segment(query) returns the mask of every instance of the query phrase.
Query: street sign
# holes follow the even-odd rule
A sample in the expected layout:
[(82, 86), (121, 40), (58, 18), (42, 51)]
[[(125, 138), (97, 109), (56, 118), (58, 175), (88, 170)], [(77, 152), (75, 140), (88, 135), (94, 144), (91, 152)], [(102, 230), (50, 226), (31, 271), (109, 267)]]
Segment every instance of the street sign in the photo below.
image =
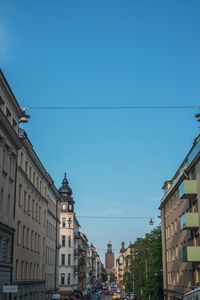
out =
[(60, 294), (53, 294), (52, 297), (52, 299), (60, 299)]
[(3, 285), (2, 289), (3, 291), (3, 293), (17, 293), (18, 289), (18, 286), (16, 285)]

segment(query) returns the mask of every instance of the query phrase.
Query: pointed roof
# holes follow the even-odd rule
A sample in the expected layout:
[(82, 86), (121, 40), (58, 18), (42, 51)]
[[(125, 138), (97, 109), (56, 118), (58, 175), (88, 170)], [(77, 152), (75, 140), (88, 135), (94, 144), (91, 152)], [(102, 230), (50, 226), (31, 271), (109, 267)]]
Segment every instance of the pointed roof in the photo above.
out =
[(68, 181), (66, 177), (66, 171), (64, 174), (64, 178), (62, 182), (62, 186), (58, 189), (60, 190), (58, 190), (61, 195), (66, 197), (68, 201), (69, 200), (72, 200), (72, 192), (73, 194), (72, 190), (69, 185)]
[(126, 251), (125, 246), (124, 240), (121, 244), (121, 246), (120, 253), (124, 253)]

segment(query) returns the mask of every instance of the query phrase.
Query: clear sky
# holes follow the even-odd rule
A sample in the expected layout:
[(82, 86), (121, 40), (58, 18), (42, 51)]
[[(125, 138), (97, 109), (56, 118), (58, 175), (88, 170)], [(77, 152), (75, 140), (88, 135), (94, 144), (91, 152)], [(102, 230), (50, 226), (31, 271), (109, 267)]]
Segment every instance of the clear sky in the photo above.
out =
[[(19, 103), (26, 107), (43, 106), (159, 106), (182, 105), (200, 105), (200, 0), (194, 0), (120, 0), (83, 1), (69, 0), (33, 0), (0, 0), (0, 65)], [(60, 187), (65, 171), (74, 195), (75, 207), (82, 230), (94, 244), (103, 260), (108, 241), (111, 240), (117, 255), (122, 240), (127, 245), (159, 224), (159, 205), (163, 192), (161, 188), (164, 181), (172, 178), (175, 172), (190, 148), (195, 137), (200, 132), (194, 116), (198, 109), (104, 110), (38, 110), (29, 108), (28, 112), (31, 116), (30, 122), (24, 127), (38, 155), (55, 182), (56, 186)], [(81, 216), (100, 216), (111, 217), (124, 216), (143, 217), (130, 219), (97, 219), (81, 218)], [(154, 226), (148, 226), (149, 217), (155, 217)]]

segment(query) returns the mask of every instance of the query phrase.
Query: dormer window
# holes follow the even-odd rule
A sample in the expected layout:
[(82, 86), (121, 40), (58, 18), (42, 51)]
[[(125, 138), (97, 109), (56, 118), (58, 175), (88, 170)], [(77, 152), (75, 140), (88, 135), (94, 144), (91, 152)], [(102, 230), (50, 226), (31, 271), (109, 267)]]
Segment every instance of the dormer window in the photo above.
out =
[(62, 209), (66, 210), (67, 206), (68, 205), (64, 204), (62, 205)]

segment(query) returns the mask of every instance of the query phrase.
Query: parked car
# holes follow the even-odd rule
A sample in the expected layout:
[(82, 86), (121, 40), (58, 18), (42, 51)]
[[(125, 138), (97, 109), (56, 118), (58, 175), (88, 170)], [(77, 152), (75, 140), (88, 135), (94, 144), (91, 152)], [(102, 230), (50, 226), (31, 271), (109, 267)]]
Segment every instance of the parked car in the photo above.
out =
[(134, 293), (129, 293), (129, 299), (132, 300), (137, 300), (137, 295)]
[(116, 292), (115, 291), (112, 295), (112, 300), (120, 300), (120, 294)]

